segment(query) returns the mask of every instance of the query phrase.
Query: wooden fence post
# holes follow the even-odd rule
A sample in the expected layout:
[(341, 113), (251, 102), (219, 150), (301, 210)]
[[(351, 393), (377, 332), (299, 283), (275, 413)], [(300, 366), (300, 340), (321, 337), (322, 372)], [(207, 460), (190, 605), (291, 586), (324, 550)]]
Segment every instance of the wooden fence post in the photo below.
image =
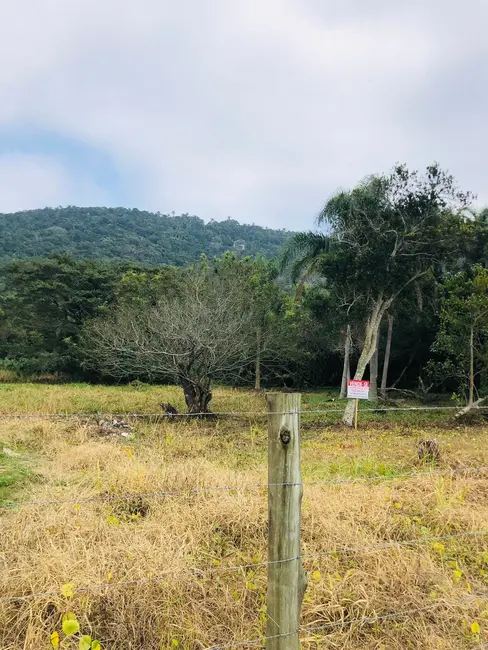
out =
[(268, 507), (269, 515), (268, 548), (267, 620), (266, 637), (266, 650), (299, 650), (299, 628), (302, 603), (307, 584), (307, 578), (301, 563), (300, 534), (302, 487), (300, 463), (300, 439), (299, 432), (301, 395), (296, 393), (268, 393), (266, 397), (268, 408)]

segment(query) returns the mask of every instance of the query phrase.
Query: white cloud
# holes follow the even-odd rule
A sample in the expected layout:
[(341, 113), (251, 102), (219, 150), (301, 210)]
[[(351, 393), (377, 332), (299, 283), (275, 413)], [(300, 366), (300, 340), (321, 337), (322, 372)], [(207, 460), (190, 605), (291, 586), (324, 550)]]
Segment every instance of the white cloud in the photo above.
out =
[(46, 156), (14, 153), (0, 156), (0, 199), (2, 211), (9, 212), (68, 204), (91, 205), (103, 203), (107, 198), (104, 192), (85, 179), (72, 177), (55, 161)]
[[(385, 0), (266, 0), (205, 0), (139, 0), (69, 0), (3, 0), (0, 9), (0, 56), (11, 63), (0, 70), (0, 124), (27, 121), (106, 150), (115, 159), (140, 207), (193, 212), (206, 218), (232, 216), (241, 220), (299, 228), (309, 226), (322, 201), (337, 187), (351, 185), (368, 173), (386, 171), (397, 159), (418, 167), (437, 159), (455, 173), (466, 187), (481, 192), (487, 168), (478, 152), (487, 150), (488, 136), (484, 113), (488, 90), (484, 61), (488, 52), (483, 33), (488, 11), (482, 0), (389, 2)], [(446, 93), (464, 81), (471, 70), (471, 85), (481, 88), (477, 107), (469, 106), (469, 97)], [(0, 194), (0, 209), (7, 209)]]

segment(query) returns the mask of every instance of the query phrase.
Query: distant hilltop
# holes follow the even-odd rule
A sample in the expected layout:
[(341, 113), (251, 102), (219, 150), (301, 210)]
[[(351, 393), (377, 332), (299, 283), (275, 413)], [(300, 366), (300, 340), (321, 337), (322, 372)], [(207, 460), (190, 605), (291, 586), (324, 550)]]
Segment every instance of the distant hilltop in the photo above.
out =
[(131, 261), (152, 265), (165, 264), (183, 266), (196, 260), (204, 253), (212, 257), (230, 251), (252, 256), (261, 255), (268, 258), (275, 257), (281, 247), (293, 233), (285, 230), (276, 230), (254, 225), (241, 224), (230, 218), (220, 222), (212, 220), (207, 223), (197, 216), (153, 213), (136, 209), (68, 206), (61, 208), (47, 208), (0, 215), (0, 262), (23, 258), (44, 257), (53, 252), (68, 252), (76, 258)]

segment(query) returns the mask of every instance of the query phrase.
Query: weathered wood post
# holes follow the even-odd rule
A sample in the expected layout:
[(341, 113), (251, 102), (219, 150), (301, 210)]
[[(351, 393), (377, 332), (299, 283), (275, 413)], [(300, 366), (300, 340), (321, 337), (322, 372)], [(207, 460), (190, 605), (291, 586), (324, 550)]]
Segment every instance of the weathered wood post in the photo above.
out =
[(268, 563), (266, 650), (299, 650), (299, 630), (302, 602), (307, 584), (307, 579), (301, 563), (300, 534), (302, 487), (300, 463), (300, 438), (299, 433), (301, 394), (268, 393), (266, 397), (268, 408), (268, 502), (269, 520), (268, 543)]

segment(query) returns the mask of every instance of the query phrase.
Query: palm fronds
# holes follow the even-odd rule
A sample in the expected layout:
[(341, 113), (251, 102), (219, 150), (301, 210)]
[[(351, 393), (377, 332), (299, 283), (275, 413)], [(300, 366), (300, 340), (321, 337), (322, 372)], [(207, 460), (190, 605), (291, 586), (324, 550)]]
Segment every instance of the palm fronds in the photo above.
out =
[(296, 234), (286, 243), (279, 260), (280, 270), (290, 269), (292, 279), (295, 283), (303, 274), (308, 274), (313, 271), (319, 258), (330, 251), (331, 243), (331, 238), (324, 234), (310, 231)]

